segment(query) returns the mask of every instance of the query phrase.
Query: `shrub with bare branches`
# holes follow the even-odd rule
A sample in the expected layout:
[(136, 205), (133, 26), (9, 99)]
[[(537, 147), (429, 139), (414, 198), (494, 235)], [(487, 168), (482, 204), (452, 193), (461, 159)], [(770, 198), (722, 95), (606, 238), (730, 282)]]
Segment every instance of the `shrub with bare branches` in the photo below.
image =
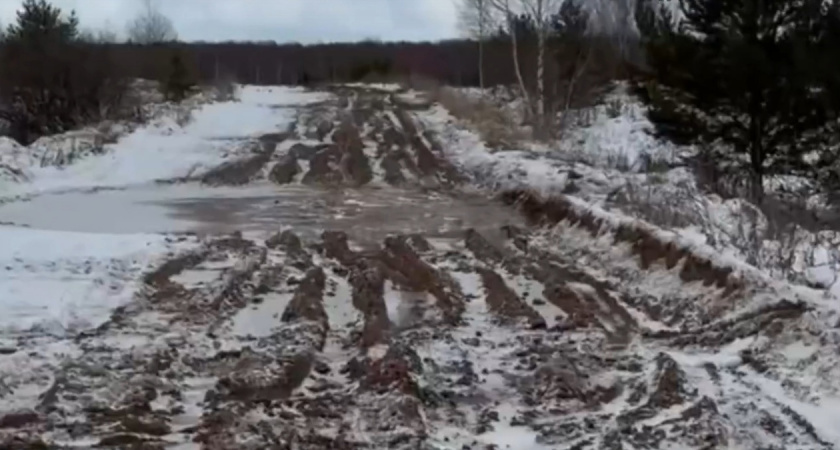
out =
[(518, 126), (511, 116), (505, 113), (500, 107), (490, 100), (482, 96), (471, 96), (450, 88), (442, 88), (436, 90), (433, 98), (443, 106), (454, 116), (468, 123), (477, 132), (488, 147), (496, 149), (505, 148), (514, 148), (528, 136), (525, 130)]
[(836, 275), (815, 280), (814, 271), (822, 269), (826, 274), (836, 274), (840, 268), (840, 252), (833, 251), (840, 243), (840, 233), (803, 226), (803, 219), (790, 215), (789, 207), (777, 202), (764, 202), (760, 208), (742, 199), (736, 198), (725, 200), (717, 196), (705, 194), (692, 182), (687, 181), (675, 184), (651, 184), (649, 175), (647, 182), (629, 182), (609, 197), (608, 204), (619, 209), (625, 213), (666, 229), (694, 229), (703, 236), (707, 244), (719, 250), (732, 252), (746, 262), (769, 273), (776, 278), (809, 285), (826, 290), (839, 280)]
[(128, 25), (127, 30), (129, 41), (139, 44), (155, 44), (171, 42), (177, 40), (178, 36), (177, 32), (171, 20), (160, 12), (153, 0), (141, 0), (142, 9), (139, 15), (134, 18)]
[(9, 27), (0, 52), (0, 96), (12, 104), (0, 113), (10, 125), (12, 137), (25, 145), (46, 134), (58, 133), (91, 122), (100, 120), (122, 102), (127, 86), (124, 78), (112, 60), (109, 46), (87, 42), (81, 39), (78, 29), (78, 21), (73, 13), (66, 17), (61, 11), (44, 0), (26, 0), (18, 14), (17, 22)]
[(217, 78), (211, 87), (213, 90), (213, 98), (217, 101), (225, 102), (238, 100), (238, 95), (239, 93), (237, 84), (234, 77), (229, 74), (223, 74)]

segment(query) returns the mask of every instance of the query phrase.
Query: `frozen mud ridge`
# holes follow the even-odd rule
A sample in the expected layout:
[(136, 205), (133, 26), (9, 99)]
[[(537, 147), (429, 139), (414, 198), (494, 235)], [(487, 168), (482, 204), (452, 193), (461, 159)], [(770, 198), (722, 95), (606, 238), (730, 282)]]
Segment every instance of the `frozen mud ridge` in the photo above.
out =
[[(275, 131), (256, 133), (220, 164), (142, 188), (122, 187), (107, 191), (55, 190), (26, 196), (0, 207), (0, 217), (11, 222), (2, 238), (24, 243), (3, 249), (3, 296), (20, 299), (5, 307), (0, 337), (0, 448), (275, 449), (833, 449), (840, 445), (840, 416), (837, 412), (836, 316), (834, 305), (805, 291), (778, 284), (745, 267), (725, 265), (642, 224), (608, 217), (567, 196), (546, 200), (525, 191), (490, 195), (470, 186), (472, 175), (447, 159), (446, 138), (426, 127), (428, 104), (419, 96), (362, 87), (341, 87), (306, 105), (284, 106), (295, 113)], [(71, 234), (44, 212), (62, 204), (108, 203), (115, 230), (101, 221), (74, 221)], [(71, 294), (87, 300), (44, 322), (30, 319), (56, 300), (56, 291), (76, 288)], [(85, 315), (90, 301), (107, 310), (98, 321)]]

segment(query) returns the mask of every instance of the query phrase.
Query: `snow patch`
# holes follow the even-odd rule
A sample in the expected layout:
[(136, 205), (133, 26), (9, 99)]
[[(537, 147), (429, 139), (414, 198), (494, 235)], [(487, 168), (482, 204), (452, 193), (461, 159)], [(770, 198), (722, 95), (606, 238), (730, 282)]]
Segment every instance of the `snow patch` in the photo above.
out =
[(108, 319), (113, 309), (132, 300), (141, 283), (140, 276), (174, 248), (185, 248), (195, 243), (186, 241), (177, 245), (169, 242), (165, 236), (145, 234), (131, 235), (111, 235), (35, 230), (2, 226), (0, 230), (0, 268), (6, 272), (0, 284), (0, 333), (19, 332), (36, 327), (50, 335), (61, 335), (100, 325)]

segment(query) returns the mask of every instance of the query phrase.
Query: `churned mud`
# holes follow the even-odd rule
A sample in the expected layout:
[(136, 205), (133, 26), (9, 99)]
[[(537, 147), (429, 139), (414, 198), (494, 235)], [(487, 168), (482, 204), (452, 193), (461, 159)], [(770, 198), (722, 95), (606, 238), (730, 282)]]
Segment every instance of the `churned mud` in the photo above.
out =
[[(412, 119), (412, 111), (429, 105), (405, 101), (397, 94), (362, 88), (335, 88), (336, 99), (303, 109), (293, 130), (256, 140), (252, 155), (216, 168), (194, 181), (209, 189), (234, 186), (270, 186), (261, 196), (169, 200), (172, 216), (203, 225), (200, 247), (174, 256), (146, 275), (133, 303), (117, 310), (104, 326), (79, 335), (60, 363), (0, 380), (0, 398), (15, 408), (0, 407), (0, 448), (287, 449), (595, 449), (726, 448), (737, 436), (732, 410), (760, 410), (765, 419), (756, 435), (783, 448), (831, 448), (806, 418), (763, 393), (733, 365), (689, 359), (683, 348), (722, 345), (777, 331), (806, 311), (797, 301), (775, 303), (739, 316), (724, 313), (752, 288), (727, 269), (660, 241), (646, 228), (625, 226), (608, 232), (601, 220), (560, 199), (545, 200), (526, 192), (510, 192), (495, 200), (469, 192), (464, 175), (444, 158), (440, 143)], [(743, 362), (757, 372), (764, 365), (760, 356), (743, 353)], [(593, 244), (603, 241), (629, 257), (618, 259)], [(37, 338), (13, 350), (38, 355)], [(653, 296), (651, 285), (665, 286)]]

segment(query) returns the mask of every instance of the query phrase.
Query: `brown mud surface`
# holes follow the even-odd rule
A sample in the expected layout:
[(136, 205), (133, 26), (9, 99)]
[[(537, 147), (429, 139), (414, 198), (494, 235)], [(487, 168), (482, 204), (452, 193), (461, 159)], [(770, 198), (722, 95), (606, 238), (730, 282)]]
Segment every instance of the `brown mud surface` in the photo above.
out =
[[(75, 339), (77, 350), (49, 373), (33, 374), (31, 383), (43, 386), (30, 408), (0, 411), (0, 448), (275, 449), (600, 449), (727, 448), (739, 437), (732, 429), (750, 425), (731, 413), (738, 410), (760, 410), (764, 425), (751, 432), (772, 448), (831, 448), (804, 417), (759, 391), (740, 371), (764, 364), (761, 355), (745, 355), (741, 365), (690, 364), (680, 351), (686, 347), (713, 346), (779, 331), (805, 311), (796, 301), (777, 303), (741, 316), (724, 318), (720, 305), (749, 290), (734, 274), (679, 249), (662, 245), (644, 228), (620, 229), (610, 236), (632, 256), (624, 265), (585, 244), (604, 236), (602, 224), (561, 200), (547, 202), (520, 191), (503, 196), (510, 207), (494, 203), (495, 216), (479, 217), (479, 224), (453, 223), (445, 231), (395, 203), (351, 227), (282, 227), (266, 237), (240, 233), (205, 236), (199, 248), (179, 254), (146, 275), (135, 302), (116, 311), (108, 323)], [(237, 185), (266, 181), (283, 190), (294, 184), (329, 195), (371, 187), (402, 189), (430, 197), (463, 198), (466, 179), (443, 155), (440, 143), (411, 117), (424, 104), (405, 104), (393, 93), (360, 88), (335, 88), (336, 100), (302, 111), (294, 131), (263, 139), (252, 156), (207, 173), (203, 183)], [(668, 298), (642, 292), (643, 276), (657, 270)], [(515, 216), (517, 208), (533, 224), (560, 224), (569, 236), (528, 227)], [(0, 383), (0, 400), (16, 388)], [(196, 206), (192, 214), (212, 214), (212, 209)], [(425, 226), (408, 227), (402, 215)], [(700, 388), (721, 390), (715, 397)]]

